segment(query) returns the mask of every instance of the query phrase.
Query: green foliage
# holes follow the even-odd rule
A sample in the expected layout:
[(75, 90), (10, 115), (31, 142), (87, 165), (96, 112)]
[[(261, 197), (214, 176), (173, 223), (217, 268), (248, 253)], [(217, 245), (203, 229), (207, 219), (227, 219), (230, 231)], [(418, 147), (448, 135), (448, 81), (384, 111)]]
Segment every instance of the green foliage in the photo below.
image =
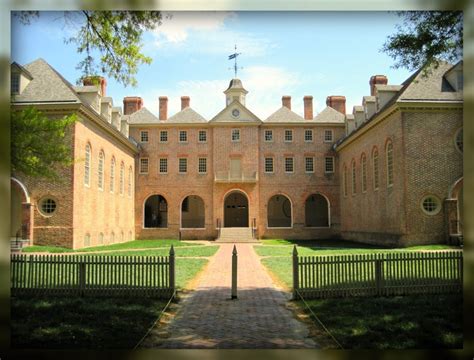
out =
[(394, 65), (395, 68), (403, 67), (411, 70), (415, 70), (426, 65), (433, 65), (435, 69), (439, 64), (439, 58), (453, 63), (462, 59), (463, 53), (463, 13), (460, 11), (402, 11), (397, 13), (403, 20), (403, 25), (397, 25), (397, 33), (388, 37), (386, 42), (381, 49), (396, 61)]
[[(78, 83), (83, 79), (101, 73), (113, 78), (125, 86), (131, 85), (136, 86), (137, 82), (135, 77), (141, 64), (150, 64), (152, 59), (142, 54), (142, 36), (145, 31), (153, 30), (161, 24), (161, 13), (157, 11), (96, 11), (85, 10), (72, 12), (63, 12), (64, 22), (67, 27), (75, 31), (74, 35), (64, 39), (66, 43), (76, 43), (78, 53), (83, 54), (83, 58), (79, 62), (76, 68), (82, 71), (82, 76)], [(13, 13), (23, 24), (28, 25), (32, 19), (37, 18), (42, 13), (31, 12), (17, 12)], [(95, 58), (99, 54), (99, 65)]]
[(12, 173), (21, 173), (28, 176), (35, 177), (41, 177), (50, 179), (59, 180), (60, 178), (58, 171), (61, 166), (70, 166), (73, 160), (70, 146), (65, 141), (68, 128), (76, 121), (77, 117), (75, 114), (56, 119), (49, 118), (33, 107), (19, 111), (12, 111), (11, 118), (11, 167)]

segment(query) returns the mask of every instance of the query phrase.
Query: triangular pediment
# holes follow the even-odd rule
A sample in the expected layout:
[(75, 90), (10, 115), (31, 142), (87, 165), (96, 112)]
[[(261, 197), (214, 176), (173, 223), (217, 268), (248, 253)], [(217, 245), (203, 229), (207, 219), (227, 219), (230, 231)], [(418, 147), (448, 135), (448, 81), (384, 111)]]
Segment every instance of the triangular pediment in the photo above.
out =
[(231, 103), (215, 116), (210, 121), (210, 123), (236, 123), (261, 124), (262, 122), (259, 118), (239, 102), (236, 100)]

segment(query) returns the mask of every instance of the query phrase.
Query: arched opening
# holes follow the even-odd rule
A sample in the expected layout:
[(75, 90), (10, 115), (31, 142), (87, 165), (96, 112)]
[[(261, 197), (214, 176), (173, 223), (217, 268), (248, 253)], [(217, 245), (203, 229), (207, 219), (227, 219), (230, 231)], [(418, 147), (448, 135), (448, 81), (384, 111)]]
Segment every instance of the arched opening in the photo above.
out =
[(31, 212), (30, 198), (25, 185), (15, 178), (11, 177), (11, 196), (10, 209), (11, 213), (10, 234), (11, 238), (28, 240), (32, 240), (32, 222), (33, 218)]
[(305, 227), (330, 227), (329, 218), (329, 204), (327, 199), (323, 195), (319, 194), (312, 194), (306, 199), (305, 206)]
[(227, 195), (224, 201), (224, 227), (249, 227), (249, 218), (248, 200), (247, 196), (243, 193), (238, 191), (233, 191)]
[(268, 203), (267, 210), (267, 223), (269, 228), (287, 228), (292, 227), (292, 206), (290, 200), (284, 195), (279, 194), (271, 197)]
[(144, 228), (167, 228), (168, 212), (168, 205), (166, 200), (163, 196), (159, 195), (151, 195), (146, 201), (144, 207)]
[(450, 187), (448, 195), (448, 201), (453, 202), (454, 206), (447, 207), (449, 224), (449, 235), (459, 234), (463, 234), (463, 176)]
[(204, 202), (202, 198), (196, 195), (191, 195), (183, 199), (181, 206), (181, 228), (205, 228), (205, 209)]

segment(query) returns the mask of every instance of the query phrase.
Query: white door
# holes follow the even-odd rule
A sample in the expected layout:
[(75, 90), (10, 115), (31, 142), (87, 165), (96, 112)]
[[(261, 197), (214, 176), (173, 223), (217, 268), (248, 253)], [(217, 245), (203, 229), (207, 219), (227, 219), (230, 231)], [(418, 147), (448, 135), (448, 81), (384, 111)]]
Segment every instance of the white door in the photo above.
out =
[(241, 159), (231, 159), (230, 162), (230, 177), (233, 178), (240, 178), (241, 176)]

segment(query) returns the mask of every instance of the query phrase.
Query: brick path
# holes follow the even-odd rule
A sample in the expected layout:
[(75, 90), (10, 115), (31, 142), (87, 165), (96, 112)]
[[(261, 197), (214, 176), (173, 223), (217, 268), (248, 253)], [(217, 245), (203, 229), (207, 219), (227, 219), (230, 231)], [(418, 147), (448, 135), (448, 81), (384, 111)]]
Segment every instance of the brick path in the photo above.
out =
[(290, 295), (277, 289), (261, 264), (251, 244), (236, 244), (238, 255), (238, 300), (230, 300), (231, 268), (231, 259), (233, 244), (222, 244), (217, 253), (213, 256), (195, 291), (187, 298), (183, 302), (175, 317), (167, 327), (168, 338), (160, 338), (158, 334), (163, 328), (155, 328), (140, 346), (146, 348), (318, 348), (317, 344), (308, 336), (309, 332), (305, 324), (295, 319), (291, 311), (284, 306)]

